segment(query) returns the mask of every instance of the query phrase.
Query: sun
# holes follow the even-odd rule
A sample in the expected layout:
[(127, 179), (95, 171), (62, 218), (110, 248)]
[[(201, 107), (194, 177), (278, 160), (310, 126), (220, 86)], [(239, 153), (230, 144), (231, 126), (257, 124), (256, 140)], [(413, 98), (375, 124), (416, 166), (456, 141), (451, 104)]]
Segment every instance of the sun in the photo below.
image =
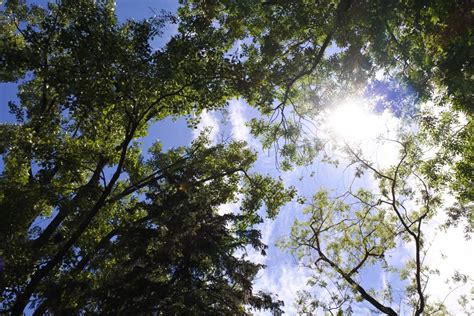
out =
[(373, 102), (370, 100), (352, 97), (336, 103), (321, 116), (321, 123), (323, 135), (327, 137), (328, 143), (332, 149), (350, 148), (359, 150), (367, 157), (376, 161), (379, 167), (383, 168), (388, 167), (396, 162), (400, 148), (398, 142), (392, 141), (398, 139), (402, 130), (407, 128), (400, 119), (395, 117), (390, 111), (386, 110), (380, 113), (374, 111)]
[(380, 132), (380, 115), (375, 114), (368, 105), (368, 102), (364, 102), (363, 100), (354, 99), (352, 100), (345, 100), (326, 113), (326, 124), (332, 138), (348, 143), (360, 143), (377, 137), (378, 132)]

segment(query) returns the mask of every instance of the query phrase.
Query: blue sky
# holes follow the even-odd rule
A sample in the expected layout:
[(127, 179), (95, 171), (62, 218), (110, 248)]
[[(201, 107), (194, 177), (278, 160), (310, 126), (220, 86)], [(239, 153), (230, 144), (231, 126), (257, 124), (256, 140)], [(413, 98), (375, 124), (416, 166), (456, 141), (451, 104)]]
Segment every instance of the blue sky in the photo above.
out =
[[(326, 164), (319, 158), (310, 166), (298, 168), (288, 172), (278, 171), (275, 167), (274, 152), (262, 151), (259, 141), (251, 136), (245, 122), (254, 117), (258, 117), (258, 113), (242, 100), (231, 100), (226, 115), (218, 111), (201, 113), (201, 122), (196, 130), (187, 129), (185, 119), (172, 120), (168, 119), (152, 124), (149, 129), (149, 134), (141, 140), (145, 149), (158, 139), (163, 142), (165, 148), (188, 144), (204, 129), (209, 128), (211, 137), (216, 142), (222, 139), (246, 140), (250, 147), (259, 153), (259, 158), (254, 168), (255, 172), (267, 173), (283, 179), (285, 184), (297, 186), (300, 194), (309, 197), (319, 189), (325, 188), (336, 195), (346, 191), (353, 178), (353, 169), (347, 168), (343, 164), (339, 167)], [(295, 313), (293, 303), (297, 290), (308, 289), (305, 282), (311, 271), (300, 267), (295, 258), (276, 247), (275, 242), (287, 234), (295, 218), (301, 218), (302, 206), (296, 203), (289, 203), (275, 220), (267, 221), (260, 226), (264, 242), (269, 245), (267, 256), (263, 257), (256, 253), (248, 252), (252, 259), (266, 264), (267, 268), (258, 275), (254, 288), (267, 290), (277, 294), (279, 298), (285, 300), (284, 310), (291, 316)], [(434, 240), (431, 252), (438, 254), (442, 251), (449, 258), (449, 262), (441, 261), (438, 256), (428, 257), (428, 261), (447, 270), (439, 278), (431, 283), (429, 290), (433, 287), (433, 295), (443, 297), (444, 291), (439, 291), (443, 286), (442, 279), (456, 269), (474, 275), (469, 263), (474, 262), (472, 251), (472, 243), (464, 242), (461, 231), (454, 229), (447, 234), (436, 232), (434, 223), (430, 230)], [(177, 1), (171, 0), (117, 0), (116, 11), (120, 20), (129, 18), (138, 19), (146, 18), (161, 10), (175, 12), (178, 5)], [(392, 133), (403, 122), (388, 111), (384, 111), (379, 106), (376, 113), (362, 112), (358, 125), (350, 126), (347, 135), (356, 135), (356, 131), (365, 131), (365, 138), (372, 138), (385, 129)], [(365, 142), (362, 146), (367, 155), (382, 166), (386, 166), (395, 161), (397, 149), (390, 145), (373, 142)], [(13, 122), (13, 117), (8, 113), (7, 102), (15, 99), (16, 84), (0, 84), (0, 122)], [(362, 273), (363, 284), (380, 287), (383, 282), (391, 282), (396, 286), (401, 284), (380, 272), (380, 268)], [(396, 265), (402, 263), (413, 250), (411, 245), (400, 244), (391, 259)], [(152, 42), (155, 48), (160, 48), (175, 31), (175, 26), (167, 26), (163, 37)], [(375, 183), (371, 177), (363, 177), (355, 185), (374, 189)], [(238, 212), (239, 202), (222, 206), (221, 212), (233, 211)], [(363, 303), (357, 311), (357, 315), (371, 315)], [(43, 6), (47, 1), (33, 1)], [(344, 156), (334, 150), (333, 154)], [(308, 175), (314, 171), (314, 178)], [(440, 223), (443, 218), (435, 218)], [(374, 89), (381, 89), (379, 84)], [(335, 103), (335, 108), (342, 105)], [(323, 294), (313, 290), (315, 294)]]

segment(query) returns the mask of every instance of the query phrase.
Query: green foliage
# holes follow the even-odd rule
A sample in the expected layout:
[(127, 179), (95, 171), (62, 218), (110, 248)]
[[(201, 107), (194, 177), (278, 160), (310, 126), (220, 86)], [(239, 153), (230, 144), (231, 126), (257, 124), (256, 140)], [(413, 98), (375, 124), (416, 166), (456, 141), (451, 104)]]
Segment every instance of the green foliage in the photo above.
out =
[[(317, 272), (311, 284), (326, 289), (334, 278), (331, 303), (301, 294), (302, 313), (319, 309), (352, 313), (350, 301), (367, 300), (382, 313), (393, 314), (394, 310), (378, 301), (391, 301), (391, 288), (380, 289), (380, 297), (362, 288), (355, 277), (365, 266), (379, 266), (391, 272), (383, 257), (399, 239), (416, 244), (419, 255), (425, 248), (421, 226), (432, 217), (442, 202), (438, 195), (448, 186), (458, 202), (447, 210), (450, 220), (446, 227), (467, 219), (466, 232), (472, 232), (473, 169), (472, 80), (472, 5), (467, 1), (324, 0), (318, 1), (184, 1), (176, 17), (167, 14), (142, 21), (117, 22), (113, 0), (48, 2), (47, 8), (9, 0), (0, 13), (0, 82), (18, 82), (18, 101), (7, 104), (19, 123), (0, 125), (0, 152), (5, 166), (0, 179), (0, 254), (6, 263), (1, 282), (2, 308), (18, 315), (35, 296), (38, 313), (46, 310), (57, 314), (115, 312), (161, 312), (173, 314), (242, 314), (246, 306), (277, 310), (279, 305), (267, 293), (253, 294), (251, 282), (262, 266), (233, 255), (249, 245), (264, 253), (259, 232), (251, 228), (264, 219), (257, 211), (264, 206), (270, 219), (276, 217), (279, 207), (296, 196), (295, 188), (285, 189), (280, 180), (248, 172), (256, 157), (241, 143), (212, 146), (203, 136), (189, 147), (163, 152), (159, 142), (152, 147), (148, 156), (142, 154), (137, 139), (146, 135), (149, 124), (170, 117), (186, 117), (191, 128), (197, 124), (195, 117), (205, 110), (223, 108), (232, 97), (243, 97), (263, 115), (249, 123), (253, 134), (260, 136), (265, 150), (274, 147), (283, 170), (312, 162), (324, 145), (318, 134), (318, 115), (347, 95), (358, 95), (379, 71), (414, 89), (416, 102), (431, 100), (445, 109), (441, 114), (418, 113), (419, 136), (403, 139), (399, 164), (387, 170), (378, 170), (367, 160), (355, 155), (353, 162), (358, 164), (357, 176), (373, 171), (381, 192), (365, 191), (349, 192), (356, 204), (332, 199), (324, 191), (315, 195), (305, 221), (297, 223), (286, 246)], [(424, 267), (418, 257), (406, 266), (411, 292), (419, 299), (413, 303), (415, 314), (437, 310), (423, 301)], [(159, 50), (150, 44), (167, 23), (179, 23), (177, 33)], [(238, 194), (243, 196), (241, 214), (219, 214), (219, 206), (236, 200)], [(440, 148), (433, 159), (423, 159), (421, 148), (427, 144)], [(417, 205), (405, 213), (405, 199)]]
[(375, 268), (381, 264), (386, 267), (385, 254), (395, 247), (395, 239), (398, 234), (394, 229), (396, 219), (390, 215), (387, 209), (377, 203), (377, 197), (367, 191), (361, 190), (353, 195), (357, 200), (349, 204), (339, 199), (331, 199), (327, 191), (320, 191), (314, 195), (309, 207), (306, 208), (304, 212), (307, 216), (304, 221), (296, 221), (292, 228), (290, 237), (280, 243), (281, 247), (287, 249), (298, 258), (302, 264), (316, 271), (309, 283), (310, 286), (327, 290), (330, 295), (330, 300), (313, 297), (308, 293), (305, 295), (307, 303), (299, 306), (312, 306), (312, 309), (328, 311), (343, 308), (347, 313), (352, 309), (352, 305), (357, 298), (355, 294), (359, 294), (355, 283), (351, 283), (364, 269)]
[[(398, 311), (397, 303), (394, 299), (394, 288), (389, 284), (366, 281), (368, 271), (379, 271), (400, 283), (404, 288), (402, 297), (410, 298), (401, 302), (404, 310), (411, 308), (414, 314), (419, 315), (427, 311), (445, 310), (444, 304), (430, 300), (424, 289), (430, 277), (440, 273), (435, 267), (428, 267), (423, 260), (429, 247), (429, 242), (425, 238), (425, 227), (443, 205), (441, 198), (443, 187), (433, 183), (420, 172), (424, 165), (424, 153), (420, 148), (421, 140), (409, 135), (393, 141), (400, 146), (400, 154), (398, 162), (385, 170), (379, 169), (376, 164), (346, 145), (346, 152), (349, 156), (348, 161), (355, 165), (354, 177), (360, 177), (360, 172), (371, 174), (379, 184), (379, 189), (353, 191), (349, 189), (344, 195), (333, 198), (324, 190), (317, 192), (304, 212), (305, 219), (295, 221), (290, 235), (279, 243), (280, 247), (287, 249), (297, 258), (300, 263), (315, 271), (307, 285), (330, 295), (321, 297), (308, 293), (300, 297), (298, 303), (299, 308), (306, 310), (310, 307), (314, 310), (330, 311), (341, 310), (351, 314), (359, 302), (370, 303), (377, 311), (390, 315), (396, 315)], [(401, 242), (412, 245), (414, 253), (408, 260), (403, 260), (402, 268), (389, 259), (393, 253), (398, 253)]]
[[(403, 146), (401, 163), (386, 171), (376, 170), (375, 178), (379, 181), (380, 197), (392, 211), (379, 210), (374, 213), (387, 215), (380, 223), (387, 223), (391, 232), (403, 241), (418, 244), (418, 252), (424, 247), (421, 227), (416, 234), (411, 225), (426, 223), (443, 203), (439, 196), (448, 189), (458, 202), (444, 210), (448, 216), (447, 228), (464, 221), (467, 238), (472, 230), (473, 131), (472, 127), (473, 45), (473, 25), (472, 4), (465, 0), (447, 1), (284, 1), (272, 0), (256, 4), (250, 1), (186, 1), (186, 8), (201, 18), (216, 21), (220, 28), (243, 43), (235, 54), (242, 58), (246, 76), (239, 86), (239, 91), (248, 102), (259, 109), (263, 116), (250, 122), (252, 133), (261, 137), (264, 148), (275, 147), (283, 169), (289, 169), (295, 164), (311, 163), (322, 148), (318, 114), (346, 97), (357, 96), (381, 74), (413, 90), (414, 109), (401, 109), (401, 113), (410, 113), (412, 121), (419, 126), (419, 135), (411, 139), (402, 139)], [(335, 225), (331, 231), (337, 242), (327, 237), (326, 258), (340, 268), (339, 277), (347, 273), (351, 259), (360, 262), (364, 249), (364, 230), (358, 231), (359, 237), (337, 220), (356, 220), (358, 211), (345, 212), (336, 205), (330, 205), (327, 221)], [(301, 258), (308, 257), (303, 245), (313, 244), (310, 221), (297, 224), (293, 232), (300, 248), (293, 251)], [(420, 301), (414, 304), (414, 313), (419, 315), (425, 307), (420, 287), (423, 282), (420, 277), (410, 288)], [(430, 115), (417, 111), (423, 102), (432, 102), (441, 109)], [(375, 170), (356, 157), (358, 176)], [(360, 192), (355, 195), (363, 202), (379, 209), (378, 199), (369, 199)], [(315, 199), (315, 223), (322, 219), (320, 200)], [(424, 158), (422, 151), (433, 146), (434, 157)], [(404, 199), (417, 205), (405, 214)], [(386, 306), (377, 306), (379, 310), (387, 314), (396, 313)], [(377, 234), (379, 226), (375, 225), (374, 242), (388, 233)], [(388, 249), (393, 246), (393, 241), (384, 240), (387, 244), (379, 243)], [(423, 269), (419, 261), (415, 264), (418, 276)], [(413, 187), (410, 181), (418, 182), (420, 187)], [(402, 106), (406, 100), (401, 100), (397, 106)], [(327, 161), (337, 161), (331, 156)], [(399, 212), (404, 216), (394, 216)]]
[(388, 0), (372, 1), (333, 0), (313, 1), (286, 1), (274, 0), (257, 2), (251, 1), (211, 1), (195, 0), (183, 2), (186, 6), (180, 10), (187, 16), (193, 16), (200, 21), (213, 21), (228, 38), (224, 45), (233, 40), (240, 49), (229, 50), (234, 58), (241, 59), (245, 75), (237, 85), (240, 94), (253, 106), (257, 107), (264, 116), (262, 120), (252, 122), (252, 132), (262, 137), (264, 146), (268, 147), (274, 144), (281, 156), (288, 158), (282, 162), (284, 167), (311, 162), (321, 148), (317, 138), (318, 126), (313, 125), (317, 114), (347, 96), (360, 94), (367, 84), (375, 81), (375, 74), (379, 72), (400, 82), (414, 91), (416, 102), (430, 100), (435, 92), (441, 94), (444, 103), (471, 115), (473, 109), (471, 88), (474, 76), (471, 58), (473, 51), (473, 23), (472, 6), (469, 1), (462, 0), (448, 1), (403, 1)]
[[(243, 305), (247, 304), (256, 309), (276, 309), (280, 305), (264, 293), (253, 295), (251, 281), (263, 266), (251, 262), (244, 257), (235, 256), (236, 250), (244, 250), (247, 244), (262, 252), (267, 246), (260, 242), (260, 232), (247, 226), (237, 225), (244, 221), (245, 215), (229, 214), (219, 214), (219, 206), (235, 199), (241, 177), (239, 171), (245, 172), (254, 161), (254, 156), (243, 148), (243, 143), (234, 143), (227, 146), (205, 147), (205, 138), (200, 138), (190, 149), (181, 148), (165, 153), (157, 152), (144, 164), (162, 172), (146, 185), (144, 199), (133, 199), (121, 200), (108, 214), (106, 209), (84, 234), (77, 246), (80, 250), (74, 267), (60, 270), (41, 287), (40, 296), (47, 300), (39, 306), (48, 306), (50, 311), (60, 314), (70, 310), (94, 313), (105, 311), (112, 313), (146, 313), (157, 311), (167, 314), (232, 315), (237, 312), (244, 313)], [(245, 211), (252, 215), (261, 207), (257, 204)]]
[(420, 115), (421, 119), (421, 126), (420, 137), (424, 137), (424, 142), (428, 145), (438, 148), (435, 155), (422, 163), (422, 172), (426, 175), (429, 180), (431, 185), (442, 188), (448, 188), (450, 192), (456, 199), (456, 203), (446, 209), (448, 220), (446, 224), (447, 228), (463, 223), (467, 239), (474, 230), (474, 214), (473, 210), (474, 192), (473, 176), (474, 172), (474, 124), (470, 115), (454, 111), (448, 107), (447, 109), (439, 110), (427, 109)]
[[(290, 199), (293, 193), (284, 189), (279, 181), (248, 173), (256, 156), (241, 143), (212, 146), (203, 135), (189, 147), (163, 152), (159, 143), (155, 144), (146, 158), (137, 139), (146, 135), (149, 123), (169, 117), (189, 116), (225, 106), (228, 99), (236, 94), (232, 80), (239, 70), (239, 61), (226, 58), (225, 33), (192, 16), (180, 18), (180, 30), (163, 48), (157, 49), (149, 44), (165, 24), (178, 22), (175, 17), (165, 15), (146, 20), (118, 22), (114, 12), (114, 2), (107, 0), (54, 2), (43, 8), (20, 1), (7, 1), (0, 17), (0, 81), (18, 83), (18, 103), (9, 102), (10, 111), (17, 117), (18, 125), (0, 125), (0, 151), (5, 165), (0, 178), (0, 254), (6, 263), (1, 282), (1, 309), (15, 315), (21, 314), (28, 303), (34, 301), (39, 314), (46, 311), (61, 314), (77, 313), (130, 312), (146, 313), (156, 311), (174, 314), (243, 314), (248, 308), (277, 309), (281, 302), (275, 302), (268, 293), (252, 294), (252, 280), (262, 266), (251, 262), (244, 256), (235, 258), (235, 252), (249, 246), (263, 252), (266, 246), (260, 242), (260, 233), (251, 226), (262, 221), (256, 210), (265, 204), (272, 218), (282, 204)], [(219, 206), (234, 201), (240, 192), (246, 201), (241, 214), (219, 214)]]
[[(378, 170), (368, 161), (356, 156), (353, 162), (357, 164), (357, 176), (373, 171), (381, 192), (350, 192), (360, 205), (359, 209), (345, 207), (326, 197), (316, 196), (310, 209), (310, 220), (297, 223), (292, 232), (293, 244), (287, 244), (298, 258), (308, 258), (307, 264), (318, 272), (332, 270), (327, 279), (335, 280), (334, 291), (342, 299), (329, 304), (317, 303), (325, 310), (340, 311), (339, 305), (357, 298), (368, 301), (381, 312), (393, 315), (397, 312), (390, 307), (390, 289), (378, 289), (380, 296), (364, 290), (351, 275), (359, 270), (358, 265), (367, 266), (385, 265), (382, 254), (396, 246), (394, 239), (415, 244), (418, 257), (423, 254), (425, 244), (422, 227), (442, 205), (441, 195), (449, 187), (458, 202), (446, 211), (450, 217), (448, 227), (467, 219), (466, 232), (472, 231), (472, 108), (473, 69), (472, 64), (472, 3), (463, 0), (449, 1), (290, 1), (194, 1), (185, 1), (183, 12), (213, 22), (231, 38), (241, 43), (233, 55), (241, 59), (245, 75), (238, 84), (239, 93), (253, 106), (257, 107), (263, 116), (250, 122), (252, 133), (261, 137), (264, 148), (275, 147), (282, 169), (289, 169), (295, 164), (311, 163), (322, 148), (318, 114), (346, 97), (360, 96), (365, 87), (381, 74), (413, 90), (414, 109), (402, 109), (399, 113), (410, 113), (412, 121), (419, 126), (419, 135), (399, 140), (402, 146), (400, 163), (387, 170)], [(425, 268), (417, 257), (409, 270), (410, 285), (406, 293), (414, 295), (412, 307), (415, 316), (431, 309), (425, 304), (423, 290)], [(445, 114), (430, 116), (417, 112), (423, 102), (432, 102), (444, 109)], [(434, 145), (435, 158), (423, 157), (423, 150)], [(461, 129), (452, 130), (460, 116), (466, 119)], [(313, 263), (311, 254), (319, 255), (321, 267)], [(314, 244), (320, 233), (321, 245)], [(388, 305), (378, 304), (386, 299)], [(335, 161), (334, 157), (327, 157), (329, 161)]]

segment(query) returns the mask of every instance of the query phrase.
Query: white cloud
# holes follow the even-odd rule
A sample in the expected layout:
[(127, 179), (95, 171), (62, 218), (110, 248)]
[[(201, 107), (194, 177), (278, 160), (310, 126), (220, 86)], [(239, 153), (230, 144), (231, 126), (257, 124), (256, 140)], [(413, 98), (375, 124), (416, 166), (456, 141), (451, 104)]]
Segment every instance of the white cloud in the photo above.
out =
[[(458, 315), (463, 314), (456, 300), (463, 294), (469, 294), (474, 285), (472, 279), (474, 276), (474, 240), (465, 240), (462, 226), (458, 227), (452, 227), (445, 231), (438, 229), (439, 225), (446, 221), (446, 213), (440, 212), (434, 219), (426, 231), (427, 235), (425, 239), (431, 243), (428, 253), (425, 259), (425, 266), (434, 269), (439, 269), (441, 275), (431, 277), (428, 283), (426, 291), (431, 297), (431, 303), (434, 300), (445, 301), (446, 308), (454, 315)], [(467, 284), (455, 290), (450, 294), (452, 289), (444, 282), (453, 276), (456, 271), (471, 277)]]
[[(308, 269), (287, 263), (286, 263), (275, 266), (270, 266), (258, 274), (254, 288), (256, 291), (260, 290), (270, 292), (276, 294), (278, 300), (284, 300), (285, 305), (282, 309), (287, 315), (296, 315), (296, 309), (294, 305), (297, 292), (305, 288), (309, 275)], [(257, 312), (256, 315), (272, 315), (268, 312)]]
[(203, 110), (203, 111), (200, 115), (200, 121), (197, 127), (197, 128), (192, 131), (193, 135), (193, 139), (196, 139), (201, 133), (202, 132), (207, 129), (209, 130), (209, 136), (210, 140), (214, 143), (217, 143), (218, 139), (218, 134), (220, 130), (219, 123), (219, 121), (214, 113)]
[(252, 138), (250, 136), (250, 131), (249, 127), (245, 125), (247, 121), (245, 117), (244, 110), (245, 110), (244, 105), (242, 100), (239, 99), (235, 100), (236, 99), (229, 101), (229, 116), (231, 127), (231, 135), (234, 140), (245, 141), (250, 145), (254, 145)]
[(243, 198), (244, 198), (243, 194), (239, 193), (238, 193), (236, 197), (235, 201), (228, 203), (219, 205), (218, 211), (219, 215), (229, 214), (231, 213), (238, 214), (240, 211), (240, 207), (242, 203)]

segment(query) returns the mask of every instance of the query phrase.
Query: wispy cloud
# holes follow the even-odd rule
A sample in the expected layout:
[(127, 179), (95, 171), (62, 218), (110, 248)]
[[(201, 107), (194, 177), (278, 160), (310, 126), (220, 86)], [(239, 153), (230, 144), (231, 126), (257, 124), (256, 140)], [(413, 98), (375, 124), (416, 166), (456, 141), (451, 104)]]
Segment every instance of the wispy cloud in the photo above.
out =
[[(439, 275), (434, 275), (430, 278), (426, 290), (431, 299), (431, 304), (436, 300), (442, 302), (443, 300), (449, 312), (455, 315), (463, 314), (460, 306), (457, 301), (461, 295), (473, 295), (469, 293), (474, 286), (473, 278), (474, 276), (474, 240), (465, 240), (462, 226), (458, 227), (452, 227), (447, 230), (440, 230), (438, 227), (446, 221), (446, 213), (440, 212), (431, 222), (430, 226), (426, 230), (426, 239), (430, 244), (424, 263), (429, 268), (439, 270)], [(447, 285), (446, 280), (451, 279), (456, 272), (470, 276), (471, 279), (464, 286), (456, 287), (460, 285)]]
[[(282, 308), (287, 315), (296, 315), (296, 310), (294, 303), (296, 298), (297, 292), (305, 288), (309, 277), (309, 274), (307, 269), (288, 263), (284, 263), (276, 266), (271, 266), (259, 273), (255, 286), (255, 290), (261, 290), (271, 292), (277, 295), (277, 299), (284, 301), (285, 306)], [(272, 315), (269, 313), (258, 313), (258, 315)]]
[(203, 110), (203, 111), (200, 115), (200, 121), (196, 129), (193, 130), (193, 139), (196, 139), (204, 130), (208, 130), (209, 132), (209, 136), (210, 140), (214, 143), (217, 143), (218, 139), (218, 134), (220, 130), (219, 121), (215, 114), (216, 113), (205, 111), (207, 110)]
[(251, 146), (252, 139), (250, 136), (250, 130), (246, 123), (248, 120), (245, 116), (245, 109), (243, 101), (239, 99), (234, 99), (229, 102), (229, 117), (231, 128), (231, 136), (234, 140), (245, 141)]

